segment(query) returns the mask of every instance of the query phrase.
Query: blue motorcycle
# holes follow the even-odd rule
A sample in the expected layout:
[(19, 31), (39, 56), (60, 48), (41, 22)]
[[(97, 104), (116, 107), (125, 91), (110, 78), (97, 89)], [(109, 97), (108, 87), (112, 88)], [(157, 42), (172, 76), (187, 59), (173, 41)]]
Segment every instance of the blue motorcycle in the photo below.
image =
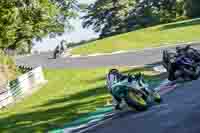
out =
[(163, 54), (163, 62), (164, 66), (168, 71), (168, 79), (172, 81), (180, 78), (184, 80), (195, 80), (199, 77), (200, 73), (200, 66), (197, 64), (195, 62), (192, 58), (188, 58), (186, 55), (178, 53), (171, 53), (167, 51), (164, 51)]
[(193, 60), (197, 63), (199, 63), (200, 61), (200, 51), (194, 48), (193, 48), (189, 45), (188, 45), (184, 47), (176, 47), (176, 52), (184, 55), (189, 58)]

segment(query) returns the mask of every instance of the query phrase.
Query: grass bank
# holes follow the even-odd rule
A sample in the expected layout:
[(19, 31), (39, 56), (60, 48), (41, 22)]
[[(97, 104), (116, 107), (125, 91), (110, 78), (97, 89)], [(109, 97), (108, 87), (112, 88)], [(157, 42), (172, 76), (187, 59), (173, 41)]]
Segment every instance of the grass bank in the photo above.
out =
[(200, 32), (200, 19), (198, 18), (199, 19), (195, 19), (177, 22), (175, 23), (165, 24), (139, 30), (123, 34), (99, 40), (83, 45), (72, 50), (72, 54), (79, 54), (84, 55), (96, 53), (110, 53), (115, 51), (124, 50), (133, 50), (160, 46), (179, 43), (182, 42), (196, 41), (200, 41), (200, 36), (199, 38)]

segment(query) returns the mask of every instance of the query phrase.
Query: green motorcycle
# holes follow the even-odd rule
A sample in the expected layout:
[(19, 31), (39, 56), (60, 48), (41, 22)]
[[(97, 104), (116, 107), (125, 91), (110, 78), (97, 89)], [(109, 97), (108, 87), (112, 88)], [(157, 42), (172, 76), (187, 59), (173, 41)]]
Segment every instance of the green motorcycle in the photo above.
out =
[(160, 103), (162, 100), (160, 94), (156, 91), (152, 89), (149, 89), (148, 84), (144, 81), (143, 77), (144, 76), (140, 73), (133, 76), (132, 75), (128, 75), (125, 79), (116, 83), (115, 83), (111, 86), (112, 94), (124, 100), (127, 105), (131, 108), (133, 108), (139, 111), (145, 110), (148, 108), (148, 104), (153, 101), (154, 102)]

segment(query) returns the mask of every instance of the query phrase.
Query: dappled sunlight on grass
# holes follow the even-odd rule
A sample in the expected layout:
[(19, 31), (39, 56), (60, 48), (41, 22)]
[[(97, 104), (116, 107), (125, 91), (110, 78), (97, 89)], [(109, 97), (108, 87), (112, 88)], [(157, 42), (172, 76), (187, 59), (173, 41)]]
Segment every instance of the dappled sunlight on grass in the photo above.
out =
[[(109, 68), (101, 68), (97, 69), (93, 69), (87, 70), (83, 69), (55, 70), (45, 70), (45, 74), (48, 80), (49, 81), (47, 85), (31, 96), (27, 98), (22, 102), (18, 103), (14, 106), (0, 111), (0, 126), (1, 124), (0, 132), (8, 131), (16, 133), (17, 132), (23, 133), (40, 131), (44, 132), (51, 129), (60, 128), (64, 126), (68, 122), (95, 110), (97, 107), (101, 107), (107, 103), (111, 98), (106, 88), (105, 83), (105, 78)], [(126, 67), (128, 68), (119, 68), (121, 72), (128, 73), (134, 73), (140, 71), (144, 72), (147, 79), (154, 79), (159, 76), (149, 68), (135, 68), (135, 69)]]

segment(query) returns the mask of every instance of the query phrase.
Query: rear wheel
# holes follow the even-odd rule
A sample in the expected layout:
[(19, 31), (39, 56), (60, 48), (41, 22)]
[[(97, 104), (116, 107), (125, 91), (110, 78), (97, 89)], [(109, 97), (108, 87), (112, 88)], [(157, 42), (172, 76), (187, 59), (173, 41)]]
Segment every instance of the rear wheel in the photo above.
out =
[(171, 63), (169, 63), (168, 68), (168, 80), (172, 81), (176, 80), (175, 70), (174, 69)]
[(54, 51), (53, 56), (54, 59), (58, 58), (57, 57), (58, 52), (56, 51)]
[(163, 51), (163, 66), (167, 69), (168, 64), (167, 51)]
[(131, 90), (129, 90), (127, 96), (125, 98), (126, 103), (131, 107), (137, 110), (138, 111), (142, 111), (147, 109), (147, 102), (144, 100), (143, 95), (142, 93), (137, 93)]

